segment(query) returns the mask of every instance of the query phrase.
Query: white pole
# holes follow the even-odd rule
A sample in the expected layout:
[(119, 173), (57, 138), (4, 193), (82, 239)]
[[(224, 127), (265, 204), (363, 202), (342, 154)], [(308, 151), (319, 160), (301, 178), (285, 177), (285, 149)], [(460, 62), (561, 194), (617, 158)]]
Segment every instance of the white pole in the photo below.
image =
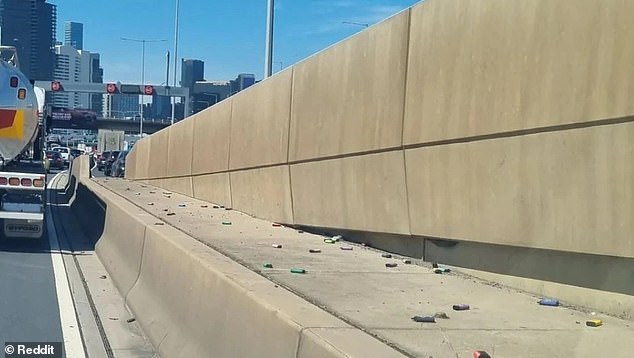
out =
[[(141, 94), (141, 103), (140, 124), (140, 135), (142, 139), (143, 134), (143, 130), (144, 108), (144, 96), (145, 95)], [(144, 72), (145, 44), (145, 40), (142, 41), (142, 77), (141, 90), (144, 91), (145, 82), (144, 81)]]
[(273, 45), (273, 37), (274, 15), (274, 0), (268, 0), (267, 13), (267, 25), (266, 34), (265, 57), (265, 63), (264, 78), (270, 77), (272, 73)]
[[(180, 1), (176, 0), (175, 23), (174, 47), (174, 70), (173, 87), (177, 87), (177, 80), (178, 58), (178, 41), (179, 19), (179, 5)], [(175, 97), (171, 96), (171, 124), (173, 124), (175, 119)]]

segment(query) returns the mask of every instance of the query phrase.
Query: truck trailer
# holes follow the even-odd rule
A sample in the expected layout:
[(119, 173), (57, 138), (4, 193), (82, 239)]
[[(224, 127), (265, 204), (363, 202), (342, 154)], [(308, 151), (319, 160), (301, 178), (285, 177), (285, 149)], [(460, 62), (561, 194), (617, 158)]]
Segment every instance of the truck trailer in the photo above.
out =
[(43, 108), (43, 91), (37, 91), (26, 76), (20, 71), (17, 53), (13, 46), (0, 46), (0, 219), (5, 237), (24, 237), (39, 238), (43, 236), (45, 225), (46, 188), (46, 172), (45, 163), (46, 157), (42, 152), (42, 132), (40, 114)]

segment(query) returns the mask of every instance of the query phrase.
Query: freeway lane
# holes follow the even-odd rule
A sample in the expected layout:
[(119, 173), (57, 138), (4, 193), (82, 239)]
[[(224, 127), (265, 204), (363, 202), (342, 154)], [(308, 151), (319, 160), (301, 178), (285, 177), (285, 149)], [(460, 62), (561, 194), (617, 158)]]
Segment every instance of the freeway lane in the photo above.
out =
[(50, 253), (50, 237), (41, 240), (0, 238), (0, 345), (4, 346), (4, 342), (11, 341), (63, 341), (63, 337), (52, 257)]

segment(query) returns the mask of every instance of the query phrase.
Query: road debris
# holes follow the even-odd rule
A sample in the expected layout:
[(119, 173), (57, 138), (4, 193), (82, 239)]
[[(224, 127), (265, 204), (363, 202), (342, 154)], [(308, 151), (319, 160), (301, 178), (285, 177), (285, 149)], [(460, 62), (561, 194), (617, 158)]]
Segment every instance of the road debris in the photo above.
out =
[(177, 205), (179, 206), (177, 207), (179, 207), (183, 208), (187, 206), (185, 203), (181, 203)]
[(414, 321), (420, 323), (435, 323), (435, 317), (431, 316), (420, 316), (416, 315), (411, 318)]
[(106, 275), (102, 275), (98, 278), (102, 279), (106, 279), (108, 277)]
[(212, 208), (217, 209), (219, 209), (221, 207), (217, 205), (213, 205)]
[(540, 305), (549, 306), (559, 306), (560, 302), (556, 299), (548, 298), (543, 298), (538, 301), (538, 302)]
[(135, 195), (140, 196), (141, 194), (142, 193), (139, 192), (135, 193)]
[(167, 212), (167, 216), (172, 216), (177, 215), (175, 213), (171, 212), (169, 212), (168, 214)]
[(321, 253), (321, 250), (319, 249), (309, 249), (309, 253)]
[(160, 226), (165, 224), (161, 222), (157, 222), (153, 225), (157, 225)]
[(452, 306), (453, 310), (459, 311), (468, 310), (470, 309), (470, 306), (467, 304), (456, 304)]
[(232, 222), (230, 221), (224, 221), (223, 220), (222, 225), (232, 225)]
[(599, 319), (594, 319), (586, 321), (586, 326), (593, 327), (597, 327), (602, 326), (602, 321)]
[(208, 205), (202, 205), (199, 207), (204, 208), (208, 208)]
[(396, 263), (387, 263), (386, 262), (385, 267), (389, 268), (393, 268), (398, 266), (397, 265)]
[(150, 206), (154, 206), (154, 204), (155, 203), (151, 202), (146, 205)]
[(282, 245), (280, 244), (272, 244), (272, 247), (275, 248), (282, 248)]

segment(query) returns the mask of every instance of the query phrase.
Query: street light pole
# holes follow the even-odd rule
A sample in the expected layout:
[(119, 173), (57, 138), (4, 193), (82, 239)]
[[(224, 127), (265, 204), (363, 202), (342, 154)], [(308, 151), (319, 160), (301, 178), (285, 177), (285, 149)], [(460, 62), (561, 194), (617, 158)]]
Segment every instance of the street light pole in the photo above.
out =
[(267, 13), (267, 24), (266, 35), (265, 58), (265, 63), (264, 78), (270, 77), (272, 73), (273, 57), (273, 37), (274, 15), (274, 0), (268, 0)]
[[(176, 87), (177, 83), (177, 77), (178, 45), (178, 41), (179, 19), (179, 5), (180, 1), (176, 0), (175, 23), (174, 47), (174, 72), (173, 87)], [(171, 124), (175, 123), (174, 122), (175, 116), (175, 97), (170, 96), (172, 106), (171, 107)]]
[[(137, 42), (142, 44), (142, 74), (141, 85), (143, 91), (145, 84), (145, 44), (148, 42), (163, 42), (167, 40), (153, 40), (141, 39), (121, 38), (121, 40), (126, 41)], [(144, 107), (144, 93), (141, 94), (140, 128), (139, 133), (140, 137), (144, 136), (143, 135), (143, 128), (144, 110), (143, 105)]]

